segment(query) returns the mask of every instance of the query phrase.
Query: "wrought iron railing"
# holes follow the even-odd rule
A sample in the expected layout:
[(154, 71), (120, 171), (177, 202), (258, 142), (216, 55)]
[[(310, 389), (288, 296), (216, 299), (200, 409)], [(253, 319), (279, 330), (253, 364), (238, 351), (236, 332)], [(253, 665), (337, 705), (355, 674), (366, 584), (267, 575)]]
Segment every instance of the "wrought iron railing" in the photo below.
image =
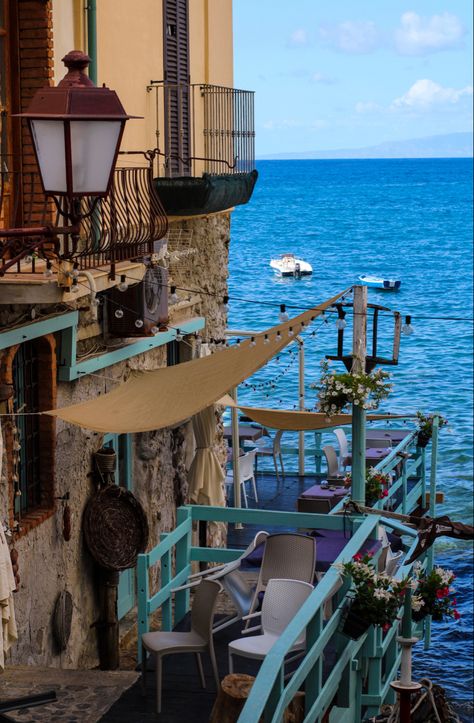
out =
[(25, 234), (14, 238), (4, 238), (0, 227), (0, 275), (8, 271), (19, 273), (36, 273), (38, 259), (72, 259), (80, 269), (109, 265), (113, 268), (117, 262), (136, 259), (154, 253), (154, 243), (165, 236), (168, 226), (167, 217), (152, 182), (152, 170), (150, 166), (134, 166), (116, 169), (112, 186), (108, 197), (97, 202), (90, 198), (82, 198), (80, 210), (82, 219), (78, 236), (59, 232), (56, 236), (44, 237), (37, 233), (28, 234), (28, 228), (50, 226), (54, 229), (66, 226), (61, 203), (55, 204), (42, 193), (38, 176), (32, 173), (18, 174), (4, 171), (0, 175), (0, 217), (3, 227), (20, 226), (25, 230)]
[(202, 173), (219, 174), (247, 173), (255, 169), (254, 93), (218, 85), (202, 84), (173, 84), (153, 80), (147, 88), (148, 92), (154, 94), (156, 121), (156, 143), (159, 153), (157, 175), (171, 177), (186, 176), (199, 177)]

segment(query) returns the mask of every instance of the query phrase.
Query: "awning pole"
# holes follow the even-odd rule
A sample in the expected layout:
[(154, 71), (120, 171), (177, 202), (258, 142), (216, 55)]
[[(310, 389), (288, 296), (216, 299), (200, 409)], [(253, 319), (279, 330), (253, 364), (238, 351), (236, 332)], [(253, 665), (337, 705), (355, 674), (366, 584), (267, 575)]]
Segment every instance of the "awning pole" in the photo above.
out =
[[(304, 367), (305, 363), (304, 350), (304, 340), (297, 336), (299, 364), (299, 407), (300, 411), (305, 411), (305, 394), (304, 375), (305, 371)], [(304, 431), (299, 431), (299, 475), (302, 476), (305, 474), (305, 435)]]
[[(238, 457), (239, 459), (239, 432), (238, 409), (236, 405), (231, 408), (232, 451), (233, 478), (234, 488), (234, 508), (241, 508), (241, 496), (240, 479)], [(233, 388), (230, 392), (230, 395), (237, 405), (237, 388)], [(242, 529), (242, 525), (240, 522), (236, 522), (234, 527), (237, 529)]]
[[(366, 469), (365, 461), (366, 455), (366, 412), (360, 405), (353, 405), (352, 410), (352, 484), (351, 497), (353, 501), (361, 505), (365, 505)], [(365, 372), (366, 350), (367, 297), (367, 286), (354, 286), (353, 318), (353, 349), (352, 374), (360, 374)]]

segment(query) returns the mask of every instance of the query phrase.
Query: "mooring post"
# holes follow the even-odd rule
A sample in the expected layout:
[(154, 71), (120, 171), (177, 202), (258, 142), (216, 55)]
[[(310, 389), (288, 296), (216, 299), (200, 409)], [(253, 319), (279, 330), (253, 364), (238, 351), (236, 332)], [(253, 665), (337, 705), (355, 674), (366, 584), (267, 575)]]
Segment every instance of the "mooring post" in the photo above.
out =
[(397, 692), (399, 699), (399, 706), (400, 710), (399, 719), (399, 723), (411, 723), (411, 699), (412, 693), (421, 689), (421, 684), (412, 681), (412, 647), (418, 641), (418, 637), (412, 637), (411, 598), (413, 593), (409, 587), (405, 596), (401, 635), (397, 637), (397, 642), (401, 645), (402, 649), (400, 673), (400, 678), (389, 685)]
[[(359, 405), (352, 405), (352, 483), (351, 496), (353, 501), (361, 505), (365, 505), (366, 467), (365, 463), (366, 453), (366, 411)], [(354, 294), (353, 313), (353, 337), (352, 366), (351, 373), (356, 374), (365, 373), (367, 321), (367, 286), (356, 286), (352, 289)]]

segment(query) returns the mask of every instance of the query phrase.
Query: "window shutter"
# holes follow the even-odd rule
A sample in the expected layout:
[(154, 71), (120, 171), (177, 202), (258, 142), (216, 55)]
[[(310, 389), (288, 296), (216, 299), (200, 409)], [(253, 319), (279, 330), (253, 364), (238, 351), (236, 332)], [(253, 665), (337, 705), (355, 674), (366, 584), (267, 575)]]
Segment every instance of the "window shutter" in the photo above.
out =
[(190, 175), (190, 125), (189, 50), (188, 0), (164, 0), (164, 68), (165, 90), (165, 150), (168, 160), (168, 175)]

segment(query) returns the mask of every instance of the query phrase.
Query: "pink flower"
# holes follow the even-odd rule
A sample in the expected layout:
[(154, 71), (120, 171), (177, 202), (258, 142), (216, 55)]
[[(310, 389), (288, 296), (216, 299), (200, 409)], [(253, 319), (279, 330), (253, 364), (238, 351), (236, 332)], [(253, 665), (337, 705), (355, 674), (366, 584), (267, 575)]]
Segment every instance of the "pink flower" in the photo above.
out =
[(390, 628), (392, 626), (388, 623), (385, 623), (382, 628), (383, 630), (383, 632), (387, 632)]
[(459, 612), (456, 610), (453, 611), (453, 616), (455, 620), (459, 620), (461, 616)]
[(359, 553), (358, 553), (354, 555), (353, 558), (356, 561), (360, 561), (362, 559), (362, 555)]

